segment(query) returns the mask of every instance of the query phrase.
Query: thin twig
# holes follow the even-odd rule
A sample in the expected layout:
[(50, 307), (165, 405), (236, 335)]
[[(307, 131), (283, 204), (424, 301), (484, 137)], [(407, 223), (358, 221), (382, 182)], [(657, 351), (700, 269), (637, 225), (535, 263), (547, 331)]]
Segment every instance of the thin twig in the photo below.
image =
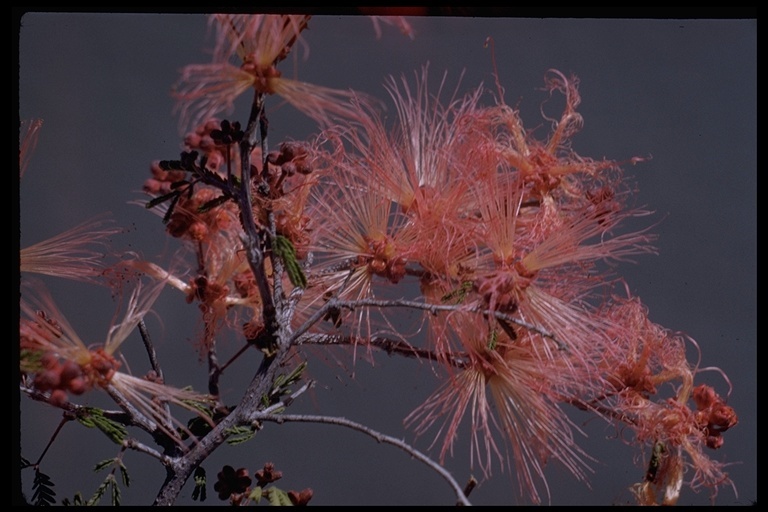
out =
[(234, 426), (251, 424), (249, 412), (260, 407), (262, 397), (269, 392), (276, 377), (277, 372), (281, 365), (288, 356), (288, 351), (278, 351), (274, 357), (264, 357), (251, 382), (245, 391), (238, 405), (234, 408), (233, 412), (222, 419), (211, 432), (201, 439), (182, 456), (174, 460), (168, 470), (168, 476), (158, 492), (153, 505), (172, 505), (178, 497), (184, 484), (198, 466), (228, 438), (228, 433)]
[[(156, 375), (156, 377), (163, 381), (163, 374), (158, 360), (156, 351), (152, 342), (149, 332), (142, 317), (138, 324), (138, 328), (150, 361), (152, 368)], [(164, 407), (167, 418), (170, 420), (171, 416), (170, 406), (166, 403)]]
[(208, 392), (214, 396), (219, 396), (219, 378), (224, 369), (219, 366), (215, 343), (212, 343), (208, 350), (207, 357), (209, 371), (208, 372)]
[(298, 328), (292, 332), (290, 339), (288, 341), (288, 345), (293, 345), (299, 337), (308, 331), (312, 326), (325, 317), (331, 310), (339, 308), (339, 301), (338, 296), (345, 289), (355, 270), (355, 268), (350, 268), (349, 273), (340, 287), (334, 294), (334, 296), (330, 299), (317, 311)]
[(151, 366), (158, 378), (162, 379), (163, 375), (157, 356), (156, 352), (146, 325), (143, 319), (141, 319), (138, 324), (138, 328), (148, 355)]
[(131, 404), (131, 403), (115, 386), (110, 383), (104, 389), (107, 393), (131, 418), (131, 423), (143, 429), (147, 432), (153, 435), (156, 435), (159, 427), (157, 423), (143, 414)]
[[(466, 367), (468, 363), (467, 355), (463, 353), (438, 354), (430, 350), (416, 347), (404, 341), (378, 336), (373, 336), (363, 340), (364, 343), (380, 349), (388, 354), (398, 354), (407, 357), (445, 362), (452, 366), (460, 369)], [(354, 345), (360, 342), (361, 338), (349, 335), (314, 333), (309, 333), (303, 335), (296, 340), (296, 345)]]
[(260, 238), (258, 229), (253, 218), (251, 190), (250, 153), (259, 137), (259, 133), (256, 129), (263, 113), (264, 101), (263, 94), (257, 92), (252, 106), (250, 117), (246, 131), (246, 137), (241, 143), (241, 186), (238, 198), (240, 217), (244, 232), (241, 239), (246, 251), (247, 259), (259, 291), (263, 306), (264, 323), (270, 333), (277, 330), (269, 328), (275, 326), (275, 308), (272, 294), (264, 265), (264, 255), (260, 247)]
[(487, 309), (477, 306), (472, 306), (432, 304), (423, 302), (400, 299), (392, 300), (370, 299), (364, 298), (350, 301), (332, 299), (333, 305), (328, 307), (343, 308), (353, 310), (358, 307), (377, 307), (382, 308), (393, 307), (397, 307), (417, 309), (428, 311), (433, 314), (440, 312), (451, 312), (460, 311), (480, 313), (485, 315), (489, 315), (501, 320), (517, 325), (551, 340), (556, 344), (559, 350), (568, 350), (567, 345), (563, 341), (558, 339), (555, 335), (540, 327), (521, 320), (505, 313)]
[(165, 466), (169, 466), (172, 462), (172, 458), (165, 455), (133, 438), (130, 437), (123, 440), (123, 447), (144, 453), (157, 459)]
[(296, 398), (302, 394), (307, 390), (314, 387), (315, 381), (313, 380), (309, 380), (302, 386), (297, 390), (289, 395), (289, 397), (274, 404), (273, 404), (261, 411), (262, 414), (271, 414), (276, 412), (289, 406)]
[(42, 460), (49, 449), (58, 435), (65, 424), (72, 420), (69, 413), (65, 412), (59, 424), (54, 432), (45, 448), (38, 459), (32, 466), (38, 467), (42, 461)]
[(416, 459), (422, 462), (442, 476), (449, 484), (457, 496), (458, 504), (465, 505), (471, 505), (462, 488), (449, 472), (438, 463), (403, 441), (379, 432), (362, 424), (344, 418), (318, 415), (296, 415), (274, 414), (255, 412), (251, 416), (254, 421), (269, 421), (277, 423), (292, 422), (301, 422), (320, 423), (344, 426), (363, 433), (373, 438), (378, 442), (393, 445), (403, 450)]
[[(125, 425), (135, 425), (129, 414), (122, 410), (100, 410), (102, 415), (107, 418)], [(47, 403), (52, 406), (49, 400), (51, 395), (44, 393), (22, 384), (19, 389), (33, 400)], [(55, 405), (66, 413), (70, 413), (76, 416), (89, 408), (66, 400)]]

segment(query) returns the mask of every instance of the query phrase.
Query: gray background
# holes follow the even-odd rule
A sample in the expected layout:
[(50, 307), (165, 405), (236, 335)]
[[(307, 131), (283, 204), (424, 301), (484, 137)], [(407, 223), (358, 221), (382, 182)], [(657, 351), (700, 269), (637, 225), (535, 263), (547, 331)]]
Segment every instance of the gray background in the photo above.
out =
[[(494, 38), (498, 68), (508, 104), (519, 106), (526, 127), (546, 126), (539, 113), (544, 73), (551, 67), (580, 77), (584, 128), (573, 140), (574, 149), (583, 156), (621, 160), (652, 154), (651, 161), (626, 169), (639, 183), (638, 203), (656, 211), (659, 256), (639, 256), (637, 264), (621, 266), (631, 289), (647, 303), (653, 321), (691, 335), (702, 348), (702, 366), (720, 366), (730, 377), (734, 389), (729, 401), (739, 414), (740, 424), (725, 435), (725, 445), (713, 457), (734, 464), (728, 468), (740, 494), (722, 488), (717, 504), (750, 505), (756, 498), (756, 19), (575, 19), (431, 17), (410, 18), (417, 37), (412, 41), (387, 25), (377, 41), (370, 21), (363, 17), (315, 16), (305, 34), (310, 57), (283, 63), (282, 72), (314, 84), (365, 91), (387, 99), (381, 84), (388, 75), (409, 77), (429, 60), (433, 86), (446, 69), (450, 91), (464, 69), (463, 88), (493, 86), (491, 53), (483, 44), (488, 35)], [(20, 186), (20, 243), (22, 247), (54, 235), (106, 210), (131, 231), (115, 240), (147, 258), (166, 257), (174, 248), (157, 216), (129, 202), (144, 199), (140, 191), (152, 160), (177, 158), (181, 146), (169, 91), (184, 64), (208, 62), (205, 18), (200, 15), (28, 13), (20, 20), (19, 118), (43, 117), (44, 124), (36, 151)], [(397, 449), (340, 427), (291, 424), (267, 426), (252, 442), (232, 448), (224, 447), (205, 463), (210, 478), (207, 505), (220, 504), (211, 487), (222, 464), (256, 470), (269, 460), (284, 472), (281, 488), (314, 488), (313, 504), (452, 504), (452, 492), (439, 476)], [(434, 390), (437, 384), (427, 364), (380, 355), (370, 364), (348, 365), (348, 353), (314, 358), (309, 367), (319, 386), (296, 402), (290, 412), (340, 415), (413, 443), (413, 434), (402, 427), (402, 419)], [(573, 413), (590, 437), (579, 441), (597, 460), (589, 489), (555, 464), (547, 470), (553, 504), (630, 504), (626, 487), (642, 478), (643, 468), (633, 464), (632, 453), (603, 422)], [(148, 318), (169, 382), (205, 390), (205, 380), (189, 340), (199, 333), (195, 306), (185, 304), (180, 294), (167, 290), (156, 304), (157, 317)], [(65, 427), (41, 465), (56, 484), (57, 498), (72, 497), (78, 489), (88, 498), (104, 476), (89, 471), (97, 461), (116, 455), (116, 447), (98, 434), (73, 423)], [(44, 280), (82, 338), (96, 343), (102, 340), (114, 311), (108, 290), (61, 280)], [(21, 399), (21, 453), (32, 461), (38, 457), (62, 415), (49, 407)], [(165, 474), (160, 464), (132, 451), (124, 459), (134, 481), (123, 497), (126, 504), (150, 504)], [(273, 100), (269, 102), (272, 144), (289, 137), (300, 138), (315, 130), (305, 118)], [(516, 484), (499, 471), (470, 495), (475, 504), (517, 504)], [(223, 383), (232, 401), (259, 360), (254, 350)], [(465, 430), (454, 456), (445, 463), (461, 483), (470, 476)], [(136, 335), (123, 346), (133, 374), (148, 370)], [(708, 504), (708, 494), (685, 490), (679, 504)], [(728, 392), (724, 381), (712, 372), (702, 376), (721, 393)], [(191, 504), (192, 484), (188, 483), (178, 504)], [(31, 470), (22, 474), (25, 491), (31, 494)], [(222, 350), (236, 350), (236, 339), (224, 340)], [(417, 448), (427, 451), (429, 438), (414, 441)], [(93, 392), (89, 403), (107, 405)]]

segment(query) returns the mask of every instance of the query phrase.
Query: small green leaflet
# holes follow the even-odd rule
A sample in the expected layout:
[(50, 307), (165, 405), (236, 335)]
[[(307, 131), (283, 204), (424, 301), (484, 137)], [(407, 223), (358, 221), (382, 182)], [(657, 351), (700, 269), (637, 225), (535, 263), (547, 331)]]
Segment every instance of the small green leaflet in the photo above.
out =
[(255, 435), (255, 431), (252, 427), (248, 426), (235, 426), (231, 428), (226, 430), (228, 437), (226, 442), (231, 445), (235, 445), (243, 443), (251, 439)]
[(117, 444), (121, 444), (128, 434), (125, 426), (104, 416), (102, 409), (88, 407), (84, 407), (77, 412), (77, 421), (89, 428), (97, 428), (103, 432), (108, 437)]
[(471, 290), (473, 285), (472, 281), (463, 281), (459, 287), (449, 292), (441, 297), (441, 301), (445, 303), (449, 302), (455, 304), (459, 304), (464, 301), (465, 297)]
[(298, 261), (295, 248), (289, 239), (281, 235), (275, 236), (274, 252), (283, 262), (287, 273), (292, 284), (297, 287), (306, 288), (307, 284), (307, 279)]
[(287, 492), (273, 486), (267, 489), (262, 492), (269, 495), (267, 497), (270, 505), (275, 506), (294, 506), (290, 499)]

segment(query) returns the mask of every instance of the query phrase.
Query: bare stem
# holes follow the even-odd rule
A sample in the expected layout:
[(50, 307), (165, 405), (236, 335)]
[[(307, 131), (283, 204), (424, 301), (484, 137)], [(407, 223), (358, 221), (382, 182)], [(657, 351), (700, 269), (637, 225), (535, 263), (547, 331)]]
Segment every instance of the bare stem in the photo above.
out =
[(433, 314), (445, 311), (462, 311), (475, 312), (494, 317), (499, 320), (502, 320), (519, 326), (529, 331), (540, 335), (553, 341), (557, 346), (559, 350), (568, 350), (567, 346), (563, 341), (558, 339), (555, 335), (540, 327), (521, 320), (505, 313), (476, 306), (433, 304), (423, 302), (400, 299), (394, 300), (362, 299), (358, 299), (353, 301), (344, 301), (336, 300), (334, 306), (339, 308), (352, 309), (363, 306), (384, 308), (389, 307), (397, 307), (417, 309), (428, 311)]
[(126, 438), (123, 442), (123, 447), (147, 454), (159, 460), (162, 464), (167, 466), (171, 464), (172, 458), (165, 455), (133, 438)]
[(138, 322), (138, 328), (140, 333), (152, 367), (159, 378), (163, 379), (163, 374), (158, 361), (156, 352), (144, 320), (143, 319)]
[(241, 144), (241, 186), (238, 198), (241, 222), (244, 232), (242, 239), (251, 271), (258, 287), (263, 306), (264, 323), (268, 328), (269, 332), (273, 332), (277, 329), (269, 329), (269, 327), (274, 327), (276, 320), (275, 308), (272, 294), (264, 265), (264, 256), (261, 246), (261, 237), (252, 214), (251, 180), (251, 170), (250, 153), (256, 142), (258, 135), (256, 125), (260, 120), (263, 110), (263, 94), (257, 93), (253, 105), (245, 137)]
[(62, 419), (54, 432), (45, 448), (38, 459), (33, 465), (35, 467), (39, 466), (43, 458), (63, 427), (67, 423), (72, 419), (69, 414), (65, 412)]
[(322, 423), (343, 426), (363, 433), (373, 438), (380, 443), (390, 444), (403, 450), (416, 459), (422, 462), (442, 476), (449, 484), (456, 494), (458, 505), (471, 505), (461, 485), (455, 480), (451, 474), (438, 463), (403, 441), (379, 432), (362, 424), (344, 418), (318, 415), (291, 415), (257, 412), (252, 415), (253, 421), (269, 421), (281, 424), (285, 422), (301, 422)]
[(296, 344), (305, 345), (354, 345), (361, 342), (378, 348), (390, 355), (397, 354), (402, 356), (443, 362), (460, 369), (467, 367), (467, 359), (466, 354), (438, 354), (430, 350), (416, 347), (404, 341), (378, 336), (372, 336), (363, 340), (355, 336), (317, 333), (308, 333), (297, 339)]
[[(138, 324), (138, 328), (150, 361), (153, 370), (158, 378), (162, 381), (163, 379), (163, 374), (149, 332), (143, 319), (141, 319)], [(169, 405), (165, 403), (165, 411), (169, 421), (171, 417), (171, 413)]]

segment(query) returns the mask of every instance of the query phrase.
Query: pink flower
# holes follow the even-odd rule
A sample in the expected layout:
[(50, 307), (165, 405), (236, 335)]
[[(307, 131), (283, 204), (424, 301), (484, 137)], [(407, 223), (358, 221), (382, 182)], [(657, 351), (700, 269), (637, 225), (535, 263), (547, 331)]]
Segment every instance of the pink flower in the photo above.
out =
[[(232, 114), (235, 99), (252, 88), (257, 93), (280, 96), (297, 109), (323, 125), (330, 125), (334, 118), (354, 116), (356, 112), (348, 103), (353, 100), (375, 103), (365, 95), (313, 85), (283, 77), (276, 65), (288, 55), (294, 45), (300, 41), (300, 34), (307, 26), (309, 15), (225, 15), (212, 15), (211, 22), (217, 29), (217, 39), (213, 62), (209, 64), (191, 65), (184, 68), (180, 79), (174, 89), (182, 128), (191, 123), (198, 124), (221, 113)], [(235, 55), (238, 59), (237, 65), (232, 65), (229, 61)]]
[(43, 119), (32, 119), (30, 120), (22, 120), (20, 128), (20, 138), (19, 159), (20, 177), (23, 177), (37, 143), (41, 127), (43, 123)]
[[(415, 36), (415, 32), (409, 22), (402, 15), (371, 15), (370, 18), (374, 26), (374, 29), (377, 39), (381, 38), (382, 33), (380, 24), (382, 23), (393, 26), (399, 29), (402, 34), (413, 40)], [(414, 12), (414, 14), (420, 14), (423, 10), (423, 8), (415, 7), (417, 8), (411, 8)]]
[[(428, 67), (416, 75), (416, 84), (411, 88), (404, 77), (400, 82), (392, 78), (385, 85), (395, 104), (397, 115), (395, 125), (390, 129), (380, 114), (363, 103), (356, 103), (357, 112), (350, 122), (335, 128), (329, 137), (336, 136), (341, 146), (339, 167), (355, 175), (379, 196), (395, 203), (407, 218), (410, 228), (415, 234), (414, 261), (437, 274), (445, 272), (454, 259), (466, 254), (472, 242), (467, 240), (474, 228), (466, 192), (476, 170), (473, 154), (469, 150), (483, 134), (471, 124), (478, 114), (479, 88), (465, 97), (451, 97), (446, 105), (441, 102), (442, 81), (436, 94), (430, 93), (428, 85)], [(352, 188), (348, 194), (357, 194)]]
[(20, 271), (26, 273), (36, 273), (77, 280), (92, 282), (102, 275), (107, 266), (105, 261), (106, 249), (98, 247), (106, 247), (110, 236), (120, 233), (122, 229), (110, 225), (110, 221), (103, 216), (83, 223), (58, 235), (24, 248), (20, 249)]
[[(310, 275), (310, 285), (302, 301), (298, 317), (305, 318), (314, 310), (322, 306), (329, 297), (336, 296), (343, 300), (354, 300), (375, 297), (375, 284), (385, 285), (398, 283), (405, 277), (407, 265), (415, 239), (413, 233), (405, 223), (406, 219), (394, 207), (393, 203), (375, 186), (342, 167), (337, 169), (316, 189), (308, 215), (312, 220), (314, 227), (309, 248), (315, 258)], [(371, 332), (370, 309), (358, 308), (345, 317), (353, 322), (350, 328), (355, 334), (366, 338)]]
[(261, 298), (253, 280), (253, 275), (243, 253), (237, 231), (220, 231), (206, 240), (194, 243), (178, 253), (178, 259), (172, 267), (189, 268), (190, 263), (183, 260), (191, 254), (196, 263), (197, 272), (191, 276), (171, 270), (167, 270), (155, 263), (136, 258), (122, 261), (112, 268), (116, 275), (144, 274), (159, 282), (173, 287), (184, 293), (186, 302), (196, 304), (202, 315), (202, 333), (198, 345), (201, 356), (207, 354), (215, 342), (218, 334), (226, 327), (239, 330), (242, 325), (262, 316)]
[[(21, 249), (20, 254), (20, 271), (26, 273), (36, 273), (91, 282), (101, 275), (106, 266), (104, 260), (109, 237), (123, 231), (111, 225), (111, 220), (102, 215), (43, 241)], [(20, 175), (24, 173), (34, 150), (42, 123), (41, 118), (22, 122), (22, 133), (21, 146), (19, 151)]]
[(544, 357), (538, 347), (543, 341), (537, 336), (522, 335), (513, 341), (501, 330), (490, 328), (486, 319), (480, 314), (458, 313), (448, 317), (449, 335), (456, 338), (455, 344), (463, 346), (467, 351), (466, 365), (450, 374), (448, 380), (422, 405), (405, 419), (406, 424), (415, 428), (417, 434), (422, 435), (435, 425), (440, 424), (434, 444), (442, 437), (440, 459), (451, 453), (464, 417), (469, 416), (470, 446), (473, 462), (479, 465), (485, 476), (491, 476), (493, 457), (518, 480), (520, 493), (537, 503), (541, 501), (540, 486), (549, 494), (543, 468), (550, 459), (557, 460), (579, 479), (586, 479), (586, 455), (575, 443), (572, 425), (558, 403), (561, 394), (574, 387), (574, 382), (581, 377), (570, 368), (565, 358), (555, 359)]
[(632, 488), (641, 504), (675, 504), (685, 483), (695, 490), (706, 486), (714, 496), (721, 485), (733, 485), (724, 469), (724, 464), (710, 458), (705, 451), (721, 447), (724, 441), (722, 434), (739, 422), (735, 412), (709, 385), (693, 386), (695, 375), (705, 370), (692, 367), (685, 357), (685, 337), (672, 333), (648, 320), (646, 308), (636, 299), (618, 299), (606, 313), (615, 327), (613, 332), (619, 350), (613, 352), (606, 363), (606, 382), (610, 385), (591, 403), (599, 406), (609, 418), (620, 419), (635, 436), (629, 440), (640, 446), (652, 447), (652, 457), (644, 480)]
[(166, 283), (157, 282), (146, 288), (138, 284), (128, 298), (122, 321), (111, 325), (103, 341), (97, 344), (86, 344), (72, 327), (40, 283), (28, 283), (20, 304), (21, 310), (20, 326), (21, 370), (28, 375), (37, 390), (48, 394), (51, 405), (61, 405), (69, 394), (78, 395), (95, 388), (119, 395), (130, 413), (132, 408), (168, 435), (180, 442), (175, 426), (184, 426), (178, 422), (171, 424), (164, 404), (169, 403), (202, 414), (193, 404), (210, 402), (210, 397), (137, 377), (121, 372), (117, 350), (151, 308)]

